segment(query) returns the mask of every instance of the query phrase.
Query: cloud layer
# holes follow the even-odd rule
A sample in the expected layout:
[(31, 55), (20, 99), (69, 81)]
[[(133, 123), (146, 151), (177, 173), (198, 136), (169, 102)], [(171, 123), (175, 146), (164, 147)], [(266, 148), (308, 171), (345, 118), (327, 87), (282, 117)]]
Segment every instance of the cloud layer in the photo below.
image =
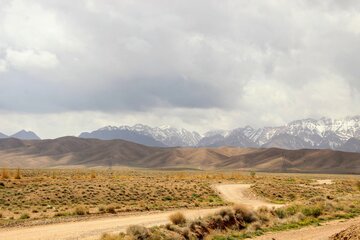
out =
[(298, 118), (327, 116), (332, 117), (360, 114), (358, 107), (360, 100), (360, 2), (355, 0), (333, 1), (290, 1), (280, 0), (258, 1), (236, 0), (218, 1), (167, 1), (163, 0), (147, 1), (107, 1), (85, 0), (74, 1), (54, 0), (0, 0), (0, 131), (7, 132), (26, 127), (39, 132), (43, 136), (53, 137), (87, 130), (109, 124), (131, 124), (140, 122), (152, 125), (171, 124), (201, 131), (206, 129), (231, 128), (247, 124), (258, 126), (279, 124)]

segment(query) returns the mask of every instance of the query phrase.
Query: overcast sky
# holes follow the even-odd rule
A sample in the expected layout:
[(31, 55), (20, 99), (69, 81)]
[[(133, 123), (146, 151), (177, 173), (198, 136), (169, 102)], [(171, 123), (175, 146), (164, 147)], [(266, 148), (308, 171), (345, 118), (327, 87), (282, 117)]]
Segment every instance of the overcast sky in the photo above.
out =
[(202, 132), (209, 129), (229, 129), (250, 124), (255, 127), (283, 124), (292, 120), (310, 117), (319, 118), (323, 116), (336, 118), (360, 114), (360, 1), (356, 0), (293, 0), (233, 0), (216, 1), (206, 0), (177, 1), (139, 0), (135, 1), (117, 0), (0, 0), (0, 132), (10, 134), (23, 128), (37, 132), (42, 138), (51, 138), (66, 135), (74, 135), (108, 125), (117, 125), (143, 123), (151, 126), (172, 125)]

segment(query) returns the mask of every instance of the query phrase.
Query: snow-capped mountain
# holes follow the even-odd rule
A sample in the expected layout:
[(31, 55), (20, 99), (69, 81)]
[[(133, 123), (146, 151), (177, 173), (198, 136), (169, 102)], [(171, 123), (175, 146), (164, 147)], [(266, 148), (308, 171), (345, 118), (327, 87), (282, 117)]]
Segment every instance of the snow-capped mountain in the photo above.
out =
[(171, 147), (176, 146), (196, 146), (201, 138), (200, 134), (196, 132), (191, 132), (185, 129), (178, 129), (170, 126), (152, 127), (145, 125), (141, 124), (137, 124), (133, 126), (122, 126), (118, 127), (110, 126), (104, 127), (90, 133), (81, 133), (79, 137), (86, 138), (95, 138), (107, 140), (116, 139), (121, 139), (135, 142), (141, 144), (152, 146), (156, 146), (163, 147), (167, 146)]
[[(320, 120), (310, 119), (297, 120), (289, 123), (283, 126), (254, 129), (248, 126), (244, 128), (235, 129), (222, 138), (219, 138), (219, 136), (213, 135), (206, 137), (206, 142), (211, 143), (212, 146), (227, 145), (245, 147), (251, 147), (255, 146), (260, 147), (276, 147), (289, 149), (310, 148), (330, 149), (341, 150), (343, 145), (351, 138), (360, 139), (360, 116), (355, 116), (342, 119), (321, 118)], [(248, 137), (249, 143), (245, 142)], [(200, 142), (204, 142), (203, 138)]]
[(299, 149), (303, 148), (326, 149), (353, 151), (359, 151), (360, 147), (357, 145), (360, 141), (355, 141), (360, 139), (360, 116), (338, 119), (322, 118), (318, 120), (314, 119), (306, 119), (293, 121), (283, 126), (269, 127), (265, 127), (257, 129), (248, 126), (231, 130), (216, 130), (210, 131), (202, 135), (196, 132), (192, 132), (185, 129), (178, 129), (170, 126), (150, 127), (146, 125), (138, 124), (132, 126), (119, 126), (121, 127), (108, 126), (89, 133), (82, 133), (79, 137), (86, 138), (96, 138), (108, 140), (113, 139), (122, 139), (150, 146), (173, 147), (173, 146), (204, 147), (235, 146), (233, 147), (275, 147), (287, 149)]

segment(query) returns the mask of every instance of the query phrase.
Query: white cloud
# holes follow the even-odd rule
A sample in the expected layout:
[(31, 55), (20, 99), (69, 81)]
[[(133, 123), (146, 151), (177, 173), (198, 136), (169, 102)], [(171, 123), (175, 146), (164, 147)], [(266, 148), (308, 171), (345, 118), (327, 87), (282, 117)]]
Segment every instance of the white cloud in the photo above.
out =
[(11, 1), (6, 0), (0, 0), (0, 6), (0, 35), (2, 39), (0, 46), (9, 45), (15, 48), (24, 49), (22, 48), (41, 49), (45, 49), (54, 48), (61, 49), (75, 47), (76, 43), (76, 38), (69, 32), (64, 23), (64, 19), (60, 19), (56, 10), (51, 9), (48, 4), (44, 4), (39, 1), (13, 0)]
[(7, 70), (7, 64), (5, 60), (1, 59), (0, 60), (0, 73), (6, 72)]
[(31, 72), (32, 71), (42, 69), (50, 69), (54, 68), (58, 65), (59, 61), (56, 55), (46, 51), (39, 51), (29, 50), (19, 51), (11, 49), (7, 49), (6, 52), (6, 59), (12, 67), (13, 67), (18, 70), (23, 70)]

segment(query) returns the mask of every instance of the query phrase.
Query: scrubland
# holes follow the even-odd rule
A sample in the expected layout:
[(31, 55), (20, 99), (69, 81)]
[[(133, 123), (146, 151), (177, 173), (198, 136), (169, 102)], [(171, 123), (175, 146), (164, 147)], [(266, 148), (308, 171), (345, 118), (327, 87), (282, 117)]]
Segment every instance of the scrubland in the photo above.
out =
[[(252, 173), (235, 171), (179, 171), (133, 170), (75, 169), (60, 170), (56, 169), (35, 170), (25, 169), (2, 169), (0, 173), (0, 226), (40, 224), (44, 222), (73, 221), (78, 219), (152, 211), (161, 211), (169, 209), (178, 209), (180, 213), (170, 216), (171, 224), (149, 228), (138, 226), (131, 226), (126, 234), (110, 235), (104, 235), (103, 239), (239, 239), (260, 235), (266, 232), (293, 229), (334, 219), (343, 219), (355, 217), (360, 214), (360, 177), (348, 175), (325, 175)], [(251, 190), (248, 194), (276, 203), (284, 204), (284, 207), (276, 209), (261, 208), (255, 211), (249, 210), (242, 206), (232, 206), (220, 198), (212, 186), (220, 183), (244, 183), (253, 184)], [(195, 220), (187, 220), (181, 213), (181, 209), (190, 208), (204, 208), (224, 206), (224, 210), (208, 217)], [(318, 179), (332, 179), (323, 184)]]
[(156, 211), (178, 208), (197, 208), (212, 207), (224, 205), (222, 200), (211, 187), (211, 181), (221, 177), (217, 174), (211, 175), (193, 172), (185, 172), (113, 170), (20, 170), (21, 177), (16, 177), (18, 170), (5, 170), (5, 176), (0, 172), (0, 226), (24, 223), (25, 221), (44, 219), (50, 219), (58, 221), (68, 218), (81, 217), (95, 217), (101, 215), (122, 214), (131, 212)]

